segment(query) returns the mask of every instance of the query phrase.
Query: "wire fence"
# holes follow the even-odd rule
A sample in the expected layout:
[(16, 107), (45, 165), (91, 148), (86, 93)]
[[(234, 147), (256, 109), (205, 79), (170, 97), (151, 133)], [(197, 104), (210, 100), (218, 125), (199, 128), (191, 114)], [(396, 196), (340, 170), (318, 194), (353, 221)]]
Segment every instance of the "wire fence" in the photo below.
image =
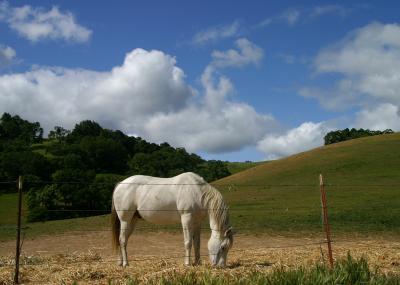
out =
[[(281, 214), (289, 212), (297, 213), (298, 210), (307, 210), (311, 213), (321, 212), (321, 209), (329, 209), (329, 211), (342, 210), (345, 205), (338, 205), (332, 206), (313, 204), (306, 206), (288, 206), (256, 208), (248, 206), (238, 206), (235, 208), (229, 208), (229, 212), (238, 214), (240, 218), (247, 217), (252, 217), (258, 213)], [(106, 182), (98, 182), (90, 183), (79, 181), (32, 181), (26, 180), (25, 183), (31, 186), (58, 185), (84, 185), (88, 186), (105, 185), (114, 186), (122, 184), (141, 186), (204, 186), (208, 183), (146, 183), (124, 182), (120, 183)], [(273, 187), (296, 188), (310, 188), (317, 189), (322, 185), (314, 184), (238, 184), (230, 184), (214, 183), (213, 186), (218, 187), (226, 187), (230, 190), (245, 187), (255, 187), (263, 189), (267, 189)], [(262, 246), (263, 250), (302, 248), (320, 246), (322, 256), (322, 245), (334, 242), (328, 238), (319, 241), (307, 242), (275, 246)], [(341, 188), (351, 188), (358, 190), (364, 188), (399, 187), (400, 189), (400, 184), (375, 184), (371, 185), (353, 184), (323, 184), (324, 187), (330, 187), (332, 191)], [(61, 213), (92, 214), (109, 214), (111, 209), (64, 209), (46, 209), (47, 212)], [(23, 238), (19, 248), (23, 249), (23, 240), (29, 236), (32, 229), (29, 224), (24, 223), (22, 227), (18, 229), (15, 224), (4, 224), (0, 225), (0, 232), (9, 232), (18, 231), (22, 232)], [(182, 230), (182, 226), (155, 226), (144, 225), (140, 226), (136, 226), (134, 230)], [(257, 230), (268, 228), (268, 226), (252, 225), (250, 226), (241, 226), (235, 227), (235, 230), (240, 232), (234, 236), (249, 235), (248, 231)], [(96, 232), (111, 232), (109, 228), (100, 227), (93, 229), (89, 228), (76, 230), (72, 229), (66, 232), (73, 234)], [(250, 251), (252, 256), (265, 256), (265, 253), (259, 253), (260, 248), (248, 249), (233, 249), (229, 252), (248, 254)], [(140, 209), (140, 213), (157, 212), (179, 212), (190, 211), (190, 209)], [(363, 222), (348, 219), (344, 222), (340, 223), (336, 221), (332, 224), (337, 226), (355, 223), (359, 226), (371, 226), (372, 223), (367, 221)], [(109, 263), (116, 262), (118, 259), (104, 259), (100, 257), (98, 260), (93, 260), (71, 261), (72, 264), (92, 262), (101, 263)], [(373, 210), (379, 209), (389, 210), (386, 205), (377, 205), (361, 207), (357, 205), (357, 210)], [(141, 258), (134, 258), (130, 261), (147, 261), (157, 259), (160, 255), (154, 255)], [(183, 255), (170, 255), (161, 257), (167, 260), (182, 259), (188, 256)], [(6, 263), (0, 261), (0, 267), (15, 267), (15, 262)], [(19, 181), (0, 181), (0, 184), (7, 185), (18, 184)], [(121, 209), (117, 208), (116, 212), (137, 212), (137, 209)], [(214, 229), (207, 226), (202, 226), (200, 230), (219, 231), (219, 229)], [(221, 210), (220, 208), (203, 208), (202, 211), (216, 211)], [(65, 252), (48, 251), (47, 254), (65, 254)], [(35, 266), (41, 264), (32, 264), (22, 262), (21, 266)], [(21, 214), (26, 217), (29, 212), (27, 209), (22, 209)], [(0, 213), (7, 213), (9, 210), (0, 209)], [(393, 211), (399, 211), (399, 209), (393, 209)], [(209, 254), (200, 256), (209, 256)], [(239, 231), (247, 231), (242, 233)]]
[[(126, 185), (149, 186), (205, 186), (210, 185), (218, 187), (229, 187), (233, 188), (238, 187), (258, 187), (262, 188), (273, 187), (317, 187), (321, 186), (317, 183), (308, 183), (306, 184), (302, 183), (298, 184), (294, 183), (294, 184), (287, 183), (283, 184), (267, 183), (258, 184), (250, 183), (221, 183), (217, 182), (209, 183), (206, 182), (202, 183), (156, 183), (122, 182), (98, 182), (76, 181), (63, 181), (39, 180), (41, 181), (33, 180), (24, 180), (24, 184), (37, 185), (46, 185), (50, 184), (55, 185), (60, 184), (97, 185), (110, 185), (114, 186), (119, 185)], [(332, 183), (324, 183), (324, 187), (352, 187), (361, 188), (384, 187), (400, 187), (400, 184), (395, 183), (385, 184), (360, 184), (356, 183), (352, 184)], [(17, 184), (19, 180), (12, 180), (10, 181), (0, 181), (0, 184)]]
[[(263, 247), (263, 250), (282, 249), (298, 248), (303, 247), (308, 247), (318, 245), (320, 246), (327, 243), (326, 241), (320, 241), (316, 242), (312, 242), (297, 244), (291, 244), (279, 246), (267, 246)], [(93, 262), (106, 263), (110, 263), (120, 261), (116, 258), (111, 258), (104, 259), (99, 256), (95, 256), (93, 260), (71, 260), (70, 264)], [(260, 248), (249, 248), (245, 249), (230, 249), (229, 253), (251, 253), (252, 256), (265, 256), (265, 253), (256, 253), (260, 251)], [(137, 261), (137, 262), (153, 260), (160, 257), (160, 255), (147, 255), (143, 258), (135, 258), (129, 260), (131, 261)], [(174, 255), (162, 256), (162, 259), (167, 260), (183, 259), (189, 256), (180, 254)], [(50, 251), (51, 253), (56, 254), (66, 254), (66, 251)], [(209, 254), (200, 254), (199, 257), (207, 257), (218, 254), (207, 253)], [(12, 262), (8, 264), (0, 264), (0, 267), (12, 266), (16, 265)], [(43, 264), (29, 264), (29, 262), (25, 264), (21, 263), (25, 266), (40, 266)]]

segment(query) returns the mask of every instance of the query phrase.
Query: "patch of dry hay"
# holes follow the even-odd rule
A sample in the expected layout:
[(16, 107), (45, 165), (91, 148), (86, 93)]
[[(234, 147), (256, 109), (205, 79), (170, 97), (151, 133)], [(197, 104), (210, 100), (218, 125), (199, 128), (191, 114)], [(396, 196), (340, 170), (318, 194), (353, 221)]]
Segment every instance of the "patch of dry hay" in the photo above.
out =
[[(230, 254), (229, 267), (224, 269), (213, 268), (209, 266), (207, 257), (203, 256), (203, 265), (195, 267), (184, 267), (182, 258), (173, 258), (169, 256), (152, 256), (144, 255), (131, 257), (131, 265), (124, 269), (116, 265), (116, 260), (105, 258), (98, 254), (90, 251), (83, 253), (76, 252), (68, 254), (23, 256), (21, 260), (21, 281), (25, 284), (70, 284), (76, 281), (80, 284), (106, 284), (111, 280), (115, 284), (125, 284), (129, 278), (136, 279), (145, 284), (150, 281), (158, 280), (162, 277), (190, 274), (199, 275), (203, 274), (233, 277), (237, 276), (244, 277), (255, 272), (265, 273), (279, 267), (293, 268), (301, 266), (309, 266), (323, 261), (326, 257), (325, 249), (321, 250), (320, 246), (311, 245), (299, 248), (279, 248), (244, 250), (233, 250)], [(378, 267), (382, 272), (387, 273), (391, 272), (400, 273), (400, 242), (380, 243), (373, 241), (363, 242), (345, 242), (333, 245), (335, 259), (344, 258), (349, 251), (353, 257), (358, 258), (362, 256), (366, 256), (372, 269)], [(13, 266), (13, 256), (0, 257), (0, 285), (12, 284)]]

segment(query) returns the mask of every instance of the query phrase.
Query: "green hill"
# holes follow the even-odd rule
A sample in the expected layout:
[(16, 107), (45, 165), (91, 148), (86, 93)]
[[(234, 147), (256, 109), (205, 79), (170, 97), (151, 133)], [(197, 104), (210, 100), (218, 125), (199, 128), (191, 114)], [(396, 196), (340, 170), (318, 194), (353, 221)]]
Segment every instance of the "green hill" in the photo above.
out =
[[(292, 233), (296, 235), (300, 232), (320, 233), (322, 229), (319, 184), (319, 173), (324, 174), (328, 201), (328, 211), (333, 234), (356, 233), (400, 234), (400, 133), (362, 138), (326, 146), (278, 160), (260, 164), (254, 167), (217, 181), (213, 183), (223, 194), (230, 207), (231, 224), (240, 232), (251, 233), (267, 232)], [(45, 234), (50, 230), (54, 233), (91, 228), (92, 230), (109, 228), (108, 216), (100, 216), (76, 219), (27, 224), (30, 228), (26, 236)], [(0, 195), (0, 225), (11, 224), (16, 217), (10, 202), (16, 203), (15, 194)], [(8, 227), (2, 232), (0, 226), (0, 240), (12, 238), (15, 234), (15, 230)], [(142, 227), (149, 226), (141, 223)]]
[(245, 162), (225, 162), (225, 164), (231, 174), (235, 174), (256, 166), (267, 162), (257, 162), (247, 161)]
[(323, 174), (325, 178), (330, 220), (334, 231), (340, 232), (353, 231), (387, 231), (400, 233), (400, 133), (362, 138), (326, 146), (278, 160), (259, 165), (220, 180), (214, 183), (224, 194), (230, 205), (232, 220), (237, 227), (242, 228), (246, 231), (253, 227), (255, 231), (274, 230), (283, 231), (316, 230), (321, 228), (321, 211), (319, 185), (319, 173)]

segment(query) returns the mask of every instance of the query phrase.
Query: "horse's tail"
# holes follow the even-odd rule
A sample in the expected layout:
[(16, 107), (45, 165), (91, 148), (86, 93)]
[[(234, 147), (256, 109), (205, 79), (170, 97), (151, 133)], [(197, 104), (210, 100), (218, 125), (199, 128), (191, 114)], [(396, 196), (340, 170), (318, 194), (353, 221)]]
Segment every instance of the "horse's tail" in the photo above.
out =
[(111, 218), (112, 236), (112, 246), (115, 251), (119, 248), (119, 243), (120, 225), (120, 221), (118, 217), (117, 213), (115, 209), (114, 203), (112, 200)]

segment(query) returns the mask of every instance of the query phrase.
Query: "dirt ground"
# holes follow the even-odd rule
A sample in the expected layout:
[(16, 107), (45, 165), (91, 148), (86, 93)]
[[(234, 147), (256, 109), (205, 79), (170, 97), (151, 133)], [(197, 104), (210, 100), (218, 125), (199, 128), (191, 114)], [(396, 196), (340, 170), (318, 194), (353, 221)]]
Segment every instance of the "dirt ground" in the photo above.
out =
[[(136, 233), (131, 236), (128, 247), (130, 266), (124, 270), (116, 265), (117, 255), (112, 251), (110, 232), (104, 231), (100, 232), (72, 233), (55, 236), (45, 236), (33, 239), (24, 239), (22, 248), (21, 267), (21, 277), (23, 284), (68, 284), (75, 280), (80, 284), (107, 284), (108, 280), (113, 280), (114, 284), (123, 284), (131, 276), (139, 279), (144, 283), (150, 278), (172, 271), (192, 269), (183, 266), (183, 238), (181, 234), (159, 232), (143, 233)], [(322, 237), (312, 236), (291, 237), (267, 234), (251, 235), (238, 234), (235, 238), (233, 247), (228, 256), (228, 269), (210, 269), (207, 254), (207, 245), (208, 233), (202, 235), (201, 253), (203, 265), (196, 267), (196, 270), (219, 270), (225, 274), (239, 274), (253, 270), (265, 271), (277, 267), (296, 267), (301, 265), (305, 266), (327, 261), (326, 243), (321, 243)], [(365, 256), (373, 268), (377, 267), (383, 272), (389, 272), (400, 273), (400, 237), (358, 236), (344, 236), (336, 238), (332, 245), (335, 259), (344, 258), (349, 251), (353, 257)], [(13, 269), (13, 259), (15, 247), (15, 241), (0, 243), (0, 284), (11, 284)]]

